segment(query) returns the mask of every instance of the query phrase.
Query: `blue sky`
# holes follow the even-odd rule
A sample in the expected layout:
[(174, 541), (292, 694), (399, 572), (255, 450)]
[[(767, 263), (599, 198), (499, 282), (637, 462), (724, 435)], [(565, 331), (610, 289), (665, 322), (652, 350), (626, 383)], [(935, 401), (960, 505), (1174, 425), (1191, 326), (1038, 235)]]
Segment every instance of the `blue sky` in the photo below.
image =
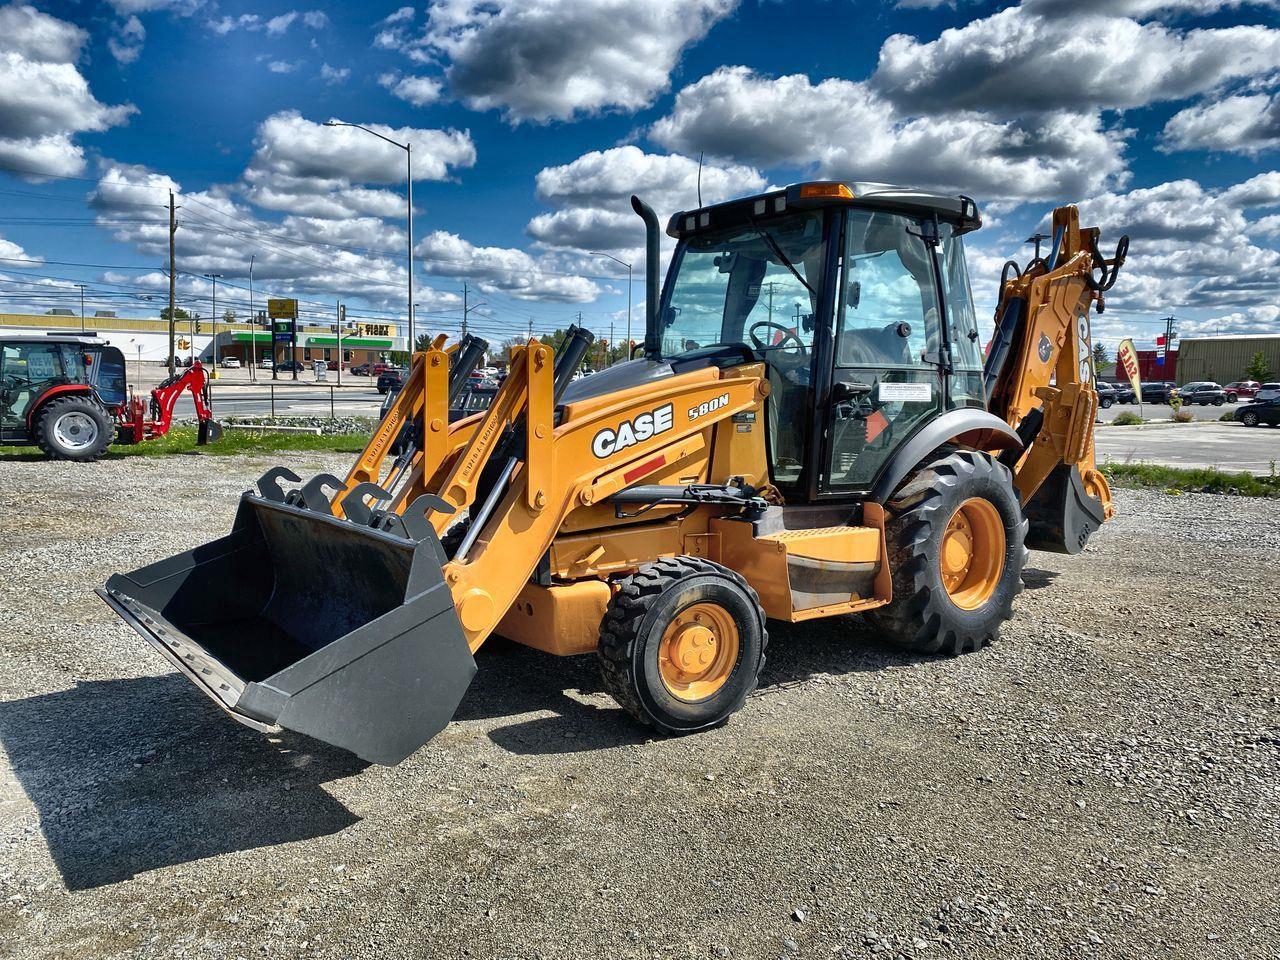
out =
[(257, 294), (296, 295), (320, 316), (342, 299), (354, 316), (404, 316), (403, 152), (361, 132), (320, 127), (330, 117), (367, 125), (415, 147), (415, 296), (423, 325), (454, 333), (467, 283), (476, 327), (495, 337), (564, 325), (579, 314), (601, 334), (626, 315), (626, 273), (597, 250), (642, 267), (640, 226), (625, 201), (634, 188), (665, 214), (695, 205), (696, 157), (704, 152), (703, 199), (718, 200), (810, 176), (889, 181), (971, 193), (983, 206), (988, 224), (970, 243), (976, 297), (989, 308), (1002, 260), (1028, 254), (1022, 243), (1057, 202), (1077, 202), (1108, 238), (1133, 233), (1132, 261), (1096, 326), (1102, 340), (1149, 339), (1171, 312), (1187, 333), (1280, 331), (1280, 13), (1275, 0), (1026, 0), (1022, 3), (697, 0), (446, 0), (428, 4), (240, 4), (207, 0), (112, 0), (0, 7), (0, 257), (4, 308), (64, 304), (83, 282), (94, 306), (146, 316), (164, 289), (165, 209), (170, 188), (178, 194), (180, 292), (207, 315), (208, 273), (221, 273), (219, 300), (244, 313), (251, 256)]

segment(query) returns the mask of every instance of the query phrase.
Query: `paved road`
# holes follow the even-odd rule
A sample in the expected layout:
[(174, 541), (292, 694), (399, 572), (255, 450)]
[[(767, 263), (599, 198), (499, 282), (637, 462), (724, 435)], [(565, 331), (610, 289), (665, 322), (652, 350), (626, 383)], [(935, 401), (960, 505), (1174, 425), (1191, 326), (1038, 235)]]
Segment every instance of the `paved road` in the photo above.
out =
[(1236, 423), (1157, 424), (1129, 427), (1101, 427), (1095, 433), (1099, 458), (1119, 462), (1141, 462), (1183, 467), (1201, 467), (1216, 466), (1224, 471), (1269, 474), (1280, 457), (1280, 429), (1269, 427), (1248, 428)]

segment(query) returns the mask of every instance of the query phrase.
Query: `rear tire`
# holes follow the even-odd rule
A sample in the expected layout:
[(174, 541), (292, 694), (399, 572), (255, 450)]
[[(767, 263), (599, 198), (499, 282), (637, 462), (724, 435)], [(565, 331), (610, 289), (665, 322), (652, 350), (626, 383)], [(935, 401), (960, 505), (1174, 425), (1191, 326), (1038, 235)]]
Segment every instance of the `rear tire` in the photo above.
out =
[(88, 397), (78, 395), (52, 399), (41, 408), (35, 424), (35, 442), (49, 458), (79, 462), (91, 462), (99, 458), (111, 444), (116, 432), (108, 412), (98, 403)]
[(739, 574), (706, 560), (684, 556), (648, 563), (621, 582), (602, 621), (598, 652), (604, 687), (637, 721), (667, 734), (688, 733), (722, 725), (756, 687), (768, 644), (764, 613), (755, 592)]
[(1110, 399), (1105, 398), (1099, 401), (1099, 406), (1103, 409), (1107, 409), (1111, 407), (1114, 402)]
[(886, 529), (893, 584), (893, 601), (866, 616), (894, 644), (920, 653), (961, 653), (978, 649), (997, 639), (1001, 623), (1011, 618), (1013, 598), (1023, 589), (1021, 575), (1028, 555), (1024, 543), (1028, 528), (1007, 467), (983, 453), (958, 451), (917, 471), (887, 504), (890, 517)]
[(1257, 413), (1252, 411), (1248, 411), (1241, 415), (1239, 419), (1242, 424), (1247, 427), (1257, 427), (1260, 421)]

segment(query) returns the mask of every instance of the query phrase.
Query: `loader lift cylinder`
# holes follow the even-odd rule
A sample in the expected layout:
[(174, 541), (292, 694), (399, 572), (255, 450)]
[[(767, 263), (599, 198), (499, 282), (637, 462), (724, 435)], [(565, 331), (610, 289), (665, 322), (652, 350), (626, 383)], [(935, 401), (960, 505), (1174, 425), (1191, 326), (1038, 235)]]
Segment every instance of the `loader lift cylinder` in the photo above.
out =
[[(555, 358), (553, 404), (558, 403), (584, 358), (594, 339), (594, 335), (584, 328), (574, 325), (570, 329)], [(457, 561), (465, 558), (505, 492), (519, 460), (518, 454), (512, 453), (503, 466), (485, 500), (472, 518), (471, 523), (454, 556)], [(520, 450), (525, 446), (521, 430), (517, 429), (510, 437), (511, 449)]]

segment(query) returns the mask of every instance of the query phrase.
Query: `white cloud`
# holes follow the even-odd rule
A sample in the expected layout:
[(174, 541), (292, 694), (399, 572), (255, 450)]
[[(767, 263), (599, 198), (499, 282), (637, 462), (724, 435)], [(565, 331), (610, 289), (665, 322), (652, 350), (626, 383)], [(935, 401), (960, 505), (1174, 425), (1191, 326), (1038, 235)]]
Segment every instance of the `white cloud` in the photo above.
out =
[(316, 30), (324, 29), (330, 25), (330, 21), (328, 16), (323, 10), (311, 10), (303, 13), (302, 18), (304, 25), (311, 29)]
[(1133, 240), (1128, 264), (1109, 300), (1122, 307), (1145, 311), (1155, 302), (1164, 310), (1244, 308), (1280, 300), (1280, 251), (1252, 244), (1247, 236), (1258, 231), (1245, 218), (1241, 210), (1266, 197), (1267, 181), (1260, 177), (1214, 193), (1188, 178), (1121, 193), (1105, 193), (1080, 203), (1081, 222), (1102, 227), (1103, 237), (1112, 238), (1126, 232)]
[[(366, 185), (393, 185), (399, 190), (405, 178), (405, 153), (363, 131), (348, 127), (329, 128), (306, 119), (294, 110), (273, 114), (260, 125), (256, 141), (257, 149), (245, 173), (250, 199), (261, 206), (316, 217), (391, 216), (404, 209), (403, 195), (389, 190), (371, 189)], [(452, 130), (393, 128), (377, 124), (366, 125), (394, 141), (413, 143), (414, 180), (444, 180), (455, 170), (473, 166), (476, 152), (468, 133)]]
[(0, 91), (0, 161), (20, 169), (56, 175), (75, 175), (84, 168), (83, 150), (72, 140), (77, 133), (100, 132), (125, 122), (136, 109), (130, 105), (106, 106), (96, 99), (76, 64), (89, 34), (80, 28), (22, 5), (0, 6)]
[(75, 25), (40, 12), (30, 5), (13, 3), (0, 7), (0, 53), (14, 52), (29, 61), (48, 63), (75, 63), (88, 39), (88, 32)]
[(108, 0), (109, 4), (119, 15), (126, 16), (143, 13), (162, 12), (167, 12), (175, 16), (184, 17), (192, 15), (204, 5), (204, 0)]
[(145, 28), (137, 16), (131, 15), (127, 19), (116, 24), (114, 28), (114, 35), (108, 39), (108, 48), (118, 63), (128, 64), (138, 60), (146, 34)]
[(1230, 187), (1221, 194), (1224, 202), (1243, 209), (1268, 207), (1280, 205), (1280, 171), (1268, 171), (1257, 175), (1243, 182)]
[(1055, 112), (1019, 121), (997, 121), (971, 111), (936, 117), (902, 116), (867, 83), (830, 78), (815, 84), (802, 75), (766, 78), (745, 67), (723, 67), (680, 91), (670, 115), (654, 124), (649, 135), (667, 148), (690, 154), (702, 152), (764, 167), (794, 167), (826, 177), (891, 182), (969, 194), (984, 198), (1029, 200), (1088, 194), (1125, 179), (1124, 131), (1106, 129), (1098, 117)]
[(273, 17), (266, 21), (265, 26), (266, 33), (270, 36), (279, 36), (286, 32), (291, 25), (300, 16), (299, 12), (295, 10), (291, 10), (286, 13)]
[(278, 74), (286, 74), (295, 71), (300, 65), (301, 61), (291, 61), (273, 60), (268, 63), (268, 70), (273, 73)]
[(378, 22), (385, 25), (392, 25), (407, 22), (413, 20), (415, 16), (415, 9), (411, 6), (404, 6), (394, 11)]
[(593, 301), (600, 295), (600, 288), (592, 281), (578, 275), (563, 275), (548, 264), (518, 249), (495, 247), (478, 247), (456, 235), (445, 231), (433, 231), (415, 246), (415, 255), (422, 259), (426, 273), (473, 281), (483, 293), (502, 293), (519, 300), (581, 303)]
[(1012, 8), (943, 32), (936, 40), (924, 42), (902, 33), (890, 37), (883, 43), (872, 83), (902, 110), (921, 114), (974, 109), (1006, 115), (1062, 110), (1079, 112), (1103, 108), (1124, 109), (1206, 93), (1229, 81), (1272, 74), (1280, 60), (1280, 30), (1255, 25), (1179, 31), (1157, 23), (1142, 23), (1123, 17), (1088, 13), (1049, 18)]
[(422, 107), (440, 101), (442, 93), (442, 83), (434, 78), (423, 76), (401, 76), (398, 72), (392, 71), (379, 76), (378, 82), (398, 98), (418, 107)]
[(332, 84), (345, 83), (349, 78), (351, 73), (351, 69), (347, 67), (336, 68), (324, 62), (319, 73), (320, 77), (326, 83)]
[[(535, 178), (538, 199), (560, 209), (533, 217), (526, 228), (527, 234), (545, 246), (581, 250), (629, 251), (643, 246), (643, 224), (631, 209), (629, 198), (634, 192), (663, 215), (697, 206), (698, 162), (685, 156), (647, 154), (636, 146), (626, 146), (586, 153), (569, 164), (542, 169)], [(704, 164), (700, 177), (704, 204), (762, 191), (767, 183), (762, 175), (750, 166)]]
[(1218, 100), (1209, 100), (1180, 111), (1167, 122), (1161, 135), (1161, 150), (1204, 150), (1232, 152), (1253, 155), (1280, 146), (1280, 95), (1253, 94), (1233, 96)]
[(409, 42), (399, 26), (392, 25), (375, 39), (375, 45), (402, 49), (421, 60), (434, 54), (447, 59), (445, 71), (452, 93), (474, 110), (499, 109), (511, 122), (560, 120), (612, 110), (634, 111), (650, 105), (656, 96), (669, 88), (670, 76), (685, 48), (705, 37), (709, 30), (735, 8), (737, 0), (546, 0), (536, 3), (508, 0), (444, 0), (431, 6), (424, 34)]

